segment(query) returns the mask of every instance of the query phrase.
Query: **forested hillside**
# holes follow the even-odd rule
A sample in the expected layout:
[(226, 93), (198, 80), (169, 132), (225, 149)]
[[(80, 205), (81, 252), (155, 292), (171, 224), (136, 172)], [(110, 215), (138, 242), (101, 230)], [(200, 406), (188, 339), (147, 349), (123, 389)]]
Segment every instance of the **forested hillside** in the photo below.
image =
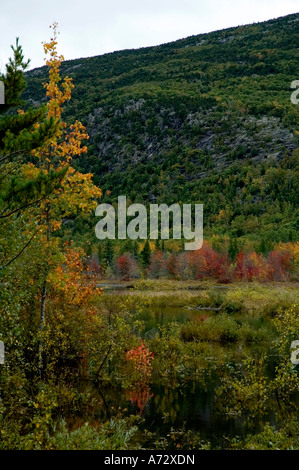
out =
[[(87, 126), (89, 155), (76, 166), (83, 172), (92, 171), (94, 182), (103, 190), (103, 202), (115, 201), (120, 194), (124, 194), (133, 202), (164, 202), (168, 204), (175, 202), (203, 203), (206, 237), (215, 234), (286, 242), (298, 239), (299, 219), (298, 127), (299, 107), (291, 102), (291, 83), (298, 78), (298, 29), (299, 13), (261, 23), (232, 28), (191, 37), (155, 47), (121, 51), (96, 57), (66, 61), (61, 65), (61, 74), (72, 77), (75, 85), (72, 102), (67, 109), (66, 119), (78, 118)], [(27, 72), (28, 87), (24, 96), (32, 105), (44, 101), (43, 84), (47, 71), (44, 67)]]

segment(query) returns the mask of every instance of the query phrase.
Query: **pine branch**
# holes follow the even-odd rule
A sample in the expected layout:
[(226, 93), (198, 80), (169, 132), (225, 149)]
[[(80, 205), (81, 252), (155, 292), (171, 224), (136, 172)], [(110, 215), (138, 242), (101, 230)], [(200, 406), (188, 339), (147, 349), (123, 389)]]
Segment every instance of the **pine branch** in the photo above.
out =
[[(50, 197), (57, 188), (60, 187), (61, 182), (63, 178), (67, 171), (67, 167), (64, 167), (64, 168), (55, 174), (54, 175), (56, 179), (53, 180), (53, 174), (50, 180), (50, 184), (46, 192), (43, 196), (38, 199), (36, 199), (33, 201), (25, 204), (16, 208), (7, 213), (3, 214), (3, 212), (0, 216), (0, 220), (8, 217), (12, 215), (17, 212), (32, 206), (42, 201), (47, 198), (51, 198)], [(4, 198), (4, 200), (10, 199), (11, 192), (9, 192)], [(57, 185), (57, 176), (59, 181), (59, 185)], [(28, 184), (25, 188), (28, 192)], [(22, 191), (23, 193), (24, 191), (24, 187), (23, 186)]]
[(6, 214), (2, 215), (0, 215), (0, 219), (2, 219), (8, 217), (13, 214), (19, 211), (27, 208), (49, 197), (49, 193), (41, 198), (18, 208)]
[(24, 246), (19, 253), (12, 258), (7, 264), (1, 266), (1, 268), (3, 268), (8, 266), (20, 256), (22, 256), (21, 255), (29, 245), (34, 238), (41, 229), (38, 229), (32, 236), (29, 240)]
[(6, 155), (0, 159), (0, 163), (1, 163), (5, 160), (15, 155), (16, 154), (25, 152), (25, 149), (22, 149), (15, 151), (7, 155)]

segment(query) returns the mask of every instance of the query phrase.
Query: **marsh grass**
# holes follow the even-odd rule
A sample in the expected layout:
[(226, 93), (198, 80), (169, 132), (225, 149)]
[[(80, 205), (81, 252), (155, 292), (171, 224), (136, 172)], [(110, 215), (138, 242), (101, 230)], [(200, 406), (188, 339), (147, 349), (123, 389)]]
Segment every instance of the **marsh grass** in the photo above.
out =
[(194, 281), (158, 280), (147, 280), (134, 282), (134, 289), (130, 290), (129, 295), (135, 295), (140, 294), (150, 300), (152, 305), (161, 306), (212, 306), (216, 307), (222, 305), (228, 309), (239, 311), (241, 304), (248, 311), (255, 312), (259, 314), (264, 312), (272, 317), (279, 308), (288, 306), (299, 302), (299, 283), (234, 283), (223, 286), (218, 285), (209, 281), (198, 282)]
[(297, 284), (269, 283), (236, 283), (224, 286), (219, 286), (209, 282), (157, 280), (147, 280), (134, 283), (134, 288), (104, 293), (101, 299), (102, 305), (112, 303), (116, 309), (124, 310), (122, 306), (126, 305), (126, 310), (132, 315), (132, 319), (142, 322), (141, 331), (146, 332), (150, 329), (154, 333), (149, 336), (154, 336), (158, 330), (160, 322), (177, 321), (180, 325), (178, 331), (178, 338), (185, 343), (192, 342), (207, 342), (225, 344), (239, 343), (246, 344), (268, 343), (275, 339), (276, 332), (272, 320), (281, 309), (287, 309), (293, 304), (299, 302), (299, 290)]
[(220, 313), (222, 314), (210, 316), (202, 322), (190, 321), (182, 325), (180, 333), (180, 337), (184, 342), (196, 341), (218, 342), (222, 344), (241, 342), (244, 343), (254, 343), (269, 340), (269, 338), (273, 336), (273, 330), (266, 324), (261, 324), (257, 328), (257, 322), (250, 322), (247, 317), (243, 318), (242, 321), (238, 321), (234, 318), (225, 313)]
[(262, 316), (270, 319), (276, 316), (280, 309), (286, 309), (292, 305), (299, 302), (299, 283), (235, 283), (224, 286), (220, 286), (210, 281), (185, 281), (169, 280), (139, 280), (130, 285), (124, 284), (125, 289), (116, 291), (107, 291), (97, 300), (102, 303), (104, 299), (113, 298), (121, 298), (132, 299), (127, 302), (134, 304), (134, 297), (138, 303), (150, 305), (153, 309), (158, 308), (167, 310), (172, 309), (194, 309), (194, 316), (198, 313), (195, 309), (214, 308), (229, 314), (237, 314), (237, 313), (259, 317)]

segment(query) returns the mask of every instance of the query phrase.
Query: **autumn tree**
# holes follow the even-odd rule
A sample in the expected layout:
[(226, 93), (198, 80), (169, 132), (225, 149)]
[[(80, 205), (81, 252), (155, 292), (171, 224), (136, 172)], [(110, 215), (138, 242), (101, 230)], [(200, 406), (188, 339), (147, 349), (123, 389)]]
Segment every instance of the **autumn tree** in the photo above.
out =
[(50, 321), (45, 322), (43, 334), (43, 360), (47, 367), (46, 374), (55, 373), (55, 378), (62, 374), (71, 374), (74, 368), (86, 367), (85, 360), (89, 353), (92, 338), (96, 338), (97, 330), (102, 327), (98, 309), (92, 304), (92, 299), (102, 294), (102, 290), (98, 285), (98, 280), (91, 267), (86, 267), (84, 260), (84, 252), (82, 248), (71, 247), (67, 242), (61, 256), (61, 262), (54, 267), (49, 273), (48, 281), (47, 314)]
[[(79, 157), (88, 150), (81, 142), (89, 137), (79, 120), (68, 126), (62, 119), (63, 105), (71, 99), (71, 91), (74, 86), (70, 78), (61, 79), (59, 68), (63, 58), (57, 54), (57, 24), (53, 24), (53, 37), (44, 46), (49, 74), (49, 81), (45, 85), (46, 94), (48, 101), (43, 111), (33, 111), (28, 114), (21, 111), (14, 118), (5, 116), (0, 122), (2, 148), (2, 160), (0, 164), (5, 165), (6, 177), (2, 179), (0, 191), (1, 220), (5, 220), (6, 235), (1, 254), (4, 267), (2, 274), (5, 278), (5, 288), (2, 292), (6, 320), (14, 311), (16, 316), (8, 328), (13, 329), (12, 325), (25, 325), (31, 328), (31, 348), (35, 347), (34, 342), (37, 337), (43, 337), (37, 330), (43, 331), (46, 323), (46, 304), (48, 288), (51, 292), (51, 273), (63, 260), (63, 251), (60, 246), (59, 238), (54, 235), (60, 227), (64, 217), (75, 217), (79, 211), (88, 212), (93, 211), (101, 194), (101, 190), (92, 184), (92, 174), (83, 174), (75, 170), (71, 165), (72, 157)], [(22, 68), (22, 58), (19, 48), (15, 54), (16, 69)], [(13, 160), (17, 156), (23, 155), (23, 160)], [(25, 248), (31, 249), (27, 255)], [(52, 130), (46, 134), (47, 128)], [(23, 329), (22, 337), (26, 335)], [(9, 129), (15, 129), (14, 133)]]
[(204, 241), (201, 249), (199, 250), (190, 251), (187, 255), (187, 259), (188, 269), (193, 279), (212, 278), (217, 279), (226, 278), (228, 274), (228, 270), (229, 266), (228, 260), (226, 256), (219, 253), (213, 249), (207, 241)]
[(292, 265), (291, 260), (292, 258), (290, 252), (286, 250), (281, 251), (273, 250), (269, 253), (268, 260), (270, 271), (270, 276), (271, 280), (278, 281), (283, 281), (289, 278), (290, 273), (292, 269)]
[(36, 243), (40, 238), (41, 232), (35, 214), (42, 201), (60, 187), (67, 170), (52, 168), (48, 173), (39, 168), (33, 173), (28, 172), (28, 161), (33, 150), (37, 150), (46, 145), (58, 130), (58, 121), (53, 117), (49, 117), (46, 106), (35, 108), (17, 109), (22, 105), (21, 94), (27, 85), (23, 74), (30, 62), (24, 60), (22, 48), (17, 40), (16, 47), (12, 47), (13, 55), (0, 78), (5, 83), (6, 105), (0, 107), (0, 277), (0, 335), (5, 344), (7, 363), (10, 371), (22, 370), (28, 376), (32, 375), (31, 361), (36, 339), (36, 321), (33, 300), (38, 297), (40, 286), (41, 262), (44, 253), (40, 243)]
[(163, 254), (161, 250), (156, 250), (155, 252), (151, 254), (151, 257), (149, 269), (150, 276), (153, 278), (157, 278), (162, 277), (166, 274), (166, 266), (165, 259)]
[(130, 254), (126, 253), (124, 253), (118, 258), (116, 263), (117, 265), (117, 271), (123, 280), (129, 280), (137, 276), (138, 270), (137, 264), (135, 260)]
[(95, 209), (101, 194), (101, 190), (92, 184), (92, 174), (83, 174), (77, 171), (71, 166), (71, 162), (74, 157), (78, 157), (87, 152), (87, 147), (81, 143), (89, 138), (84, 127), (80, 121), (76, 121), (69, 126), (62, 120), (63, 105), (71, 99), (71, 91), (74, 87), (71, 78), (66, 77), (62, 80), (60, 76), (60, 66), (65, 57), (57, 53), (57, 43), (58, 26), (56, 22), (52, 25), (53, 35), (49, 41), (43, 44), (46, 60), (49, 71), (49, 81), (43, 85), (46, 89), (48, 117), (58, 122), (58, 127), (56, 132), (44, 146), (33, 153), (37, 164), (28, 164), (26, 170), (28, 174), (34, 174), (41, 169), (47, 174), (54, 170), (65, 171), (63, 185), (53, 192), (50, 197), (43, 200), (40, 205), (36, 214), (38, 225), (41, 229), (45, 251), (42, 288), (41, 293), (40, 330), (44, 329), (46, 318), (46, 298), (50, 272), (55, 263), (53, 259), (56, 253), (57, 240), (52, 238), (52, 234), (60, 228), (64, 217), (73, 216), (79, 211), (89, 212)]
[(177, 270), (177, 256), (173, 253), (167, 258), (166, 262), (166, 266), (167, 272), (170, 278), (176, 278), (178, 273)]

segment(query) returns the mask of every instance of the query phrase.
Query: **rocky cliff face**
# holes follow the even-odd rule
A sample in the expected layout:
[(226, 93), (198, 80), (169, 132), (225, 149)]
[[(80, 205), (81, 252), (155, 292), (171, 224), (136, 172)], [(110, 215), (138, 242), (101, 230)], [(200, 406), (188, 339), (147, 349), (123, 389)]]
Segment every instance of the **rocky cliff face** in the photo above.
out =
[[(206, 156), (209, 169), (219, 170), (237, 160), (252, 159), (255, 163), (271, 158), (275, 160), (281, 159), (287, 151), (292, 151), (297, 147), (297, 142), (293, 132), (283, 125), (280, 118), (273, 116), (240, 115), (236, 113), (225, 113), (220, 118), (216, 117), (217, 107), (190, 112), (186, 111), (186, 115), (178, 115), (173, 107), (162, 107), (155, 112), (143, 99), (129, 101), (124, 107), (113, 111), (109, 116), (105, 115), (105, 108), (96, 108), (87, 117), (86, 123), (93, 147), (93, 153), (98, 156), (99, 161), (107, 163), (107, 171), (126, 171), (128, 164), (137, 164), (145, 161), (159, 164), (163, 163), (165, 153), (170, 152), (174, 146), (180, 146)], [(206, 168), (200, 163), (197, 169), (202, 175), (206, 173)], [(119, 121), (123, 122), (121, 132), (118, 127)], [(199, 177), (198, 173), (193, 173), (193, 177)]]

